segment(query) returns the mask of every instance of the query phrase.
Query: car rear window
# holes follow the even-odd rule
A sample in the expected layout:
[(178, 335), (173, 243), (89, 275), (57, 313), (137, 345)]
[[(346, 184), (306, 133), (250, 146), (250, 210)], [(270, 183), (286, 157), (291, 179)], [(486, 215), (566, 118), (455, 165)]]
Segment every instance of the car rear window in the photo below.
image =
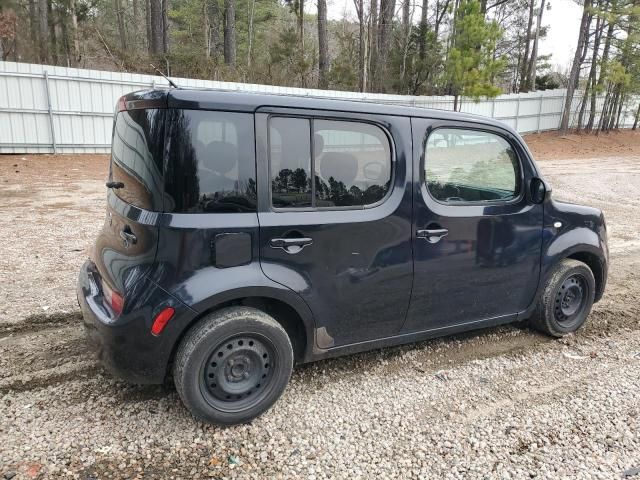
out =
[(117, 196), (127, 203), (146, 210), (162, 211), (162, 194), (163, 190), (162, 169), (164, 110), (152, 109), (141, 110), (122, 111), (117, 114), (114, 126), (111, 152), (110, 175), (110, 180), (114, 182), (120, 182), (125, 186), (113, 190)]
[(256, 211), (255, 148), (253, 115), (245, 113), (175, 109), (171, 111), (167, 131), (168, 160), (165, 171), (165, 211), (180, 213), (235, 213)]

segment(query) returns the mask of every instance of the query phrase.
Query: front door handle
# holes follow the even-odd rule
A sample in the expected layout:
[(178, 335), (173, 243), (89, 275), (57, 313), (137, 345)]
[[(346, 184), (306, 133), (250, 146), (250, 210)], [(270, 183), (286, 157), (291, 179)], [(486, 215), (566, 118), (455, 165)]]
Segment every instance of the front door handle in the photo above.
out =
[(125, 248), (127, 248), (131, 245), (135, 245), (137, 242), (137, 238), (135, 234), (131, 232), (130, 228), (128, 227), (124, 227), (126, 228), (120, 231), (120, 236), (123, 241)]
[(311, 238), (303, 237), (301, 238), (274, 238), (270, 240), (269, 244), (271, 248), (277, 249), (281, 249), (290, 254), (294, 254), (298, 253), (304, 249), (305, 247), (313, 244), (313, 240)]
[(432, 229), (417, 230), (416, 235), (419, 238), (423, 238), (428, 242), (434, 244), (438, 242), (442, 238), (448, 235), (448, 230), (444, 228), (436, 228)]

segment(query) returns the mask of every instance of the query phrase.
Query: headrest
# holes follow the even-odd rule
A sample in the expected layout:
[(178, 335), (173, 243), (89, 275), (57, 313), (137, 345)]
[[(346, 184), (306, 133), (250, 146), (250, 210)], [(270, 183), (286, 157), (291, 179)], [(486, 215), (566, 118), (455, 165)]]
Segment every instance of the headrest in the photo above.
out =
[(319, 134), (315, 133), (314, 136), (314, 153), (316, 158), (317, 158), (323, 153), (324, 141), (323, 137)]
[(325, 152), (320, 161), (320, 173), (327, 182), (332, 176), (336, 181), (342, 181), (348, 189), (353, 183), (358, 173), (358, 165), (357, 158), (351, 154), (340, 152)]
[(218, 174), (223, 175), (231, 171), (235, 167), (238, 162), (238, 148), (233, 144), (221, 141), (215, 141), (210, 143), (205, 147), (204, 154), (206, 165)]

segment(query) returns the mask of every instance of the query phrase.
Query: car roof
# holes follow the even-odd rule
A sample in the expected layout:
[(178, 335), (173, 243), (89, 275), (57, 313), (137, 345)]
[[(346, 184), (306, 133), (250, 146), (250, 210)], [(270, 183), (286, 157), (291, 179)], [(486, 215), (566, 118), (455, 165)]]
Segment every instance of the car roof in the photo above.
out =
[(162, 98), (163, 102), (169, 108), (235, 111), (240, 112), (254, 112), (262, 108), (289, 108), (313, 110), (339, 111), (353, 113), (386, 115), (462, 121), (494, 126), (502, 128), (516, 134), (510, 126), (489, 117), (445, 110), (414, 107), (372, 102), (368, 100), (345, 100), (314, 96), (306, 96), (287, 94), (274, 94), (207, 89), (185, 88), (171, 88), (140, 91), (126, 95), (125, 98), (135, 102), (153, 99), (155, 103)]

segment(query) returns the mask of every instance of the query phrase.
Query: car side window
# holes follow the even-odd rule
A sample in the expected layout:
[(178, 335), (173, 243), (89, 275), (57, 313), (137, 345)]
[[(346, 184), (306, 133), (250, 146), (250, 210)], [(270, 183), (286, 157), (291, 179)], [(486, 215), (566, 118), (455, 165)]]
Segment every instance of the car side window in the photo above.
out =
[(252, 114), (229, 112), (182, 110), (175, 109), (169, 126), (168, 139), (168, 160), (165, 176), (165, 211), (177, 213), (239, 213), (256, 211), (256, 184), (253, 120)]
[(273, 206), (281, 208), (294, 207), (312, 207), (312, 202), (310, 121), (306, 119), (281, 117), (275, 117), (270, 120), (269, 143), (271, 175), (272, 200)]
[(431, 196), (438, 201), (448, 203), (478, 203), (498, 201), (506, 201), (516, 198), (520, 192), (520, 169), (517, 155), (509, 143), (500, 136), (489, 132), (454, 128), (441, 128), (433, 131), (426, 140), (424, 161), (426, 185)]
[(318, 209), (341, 207), (361, 208), (381, 201), (390, 189), (392, 173), (392, 159), (390, 143), (384, 131), (377, 126), (361, 122), (285, 117), (272, 117), (269, 126), (269, 148), (271, 175), (272, 205), (277, 208), (309, 207)]

